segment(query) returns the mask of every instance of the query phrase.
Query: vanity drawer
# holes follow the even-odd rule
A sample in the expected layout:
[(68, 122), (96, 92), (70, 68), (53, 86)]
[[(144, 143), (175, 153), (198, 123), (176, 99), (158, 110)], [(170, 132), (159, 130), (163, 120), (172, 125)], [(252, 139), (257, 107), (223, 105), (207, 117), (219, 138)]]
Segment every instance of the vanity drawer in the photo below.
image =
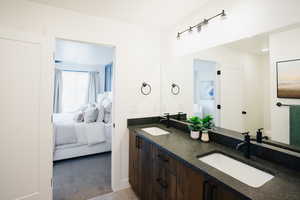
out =
[(170, 172), (175, 175), (176, 175), (177, 171), (177, 161), (172, 157), (164, 152), (164, 151), (157, 148), (154, 151), (154, 159), (159, 163), (159, 167), (160, 166), (167, 169)]

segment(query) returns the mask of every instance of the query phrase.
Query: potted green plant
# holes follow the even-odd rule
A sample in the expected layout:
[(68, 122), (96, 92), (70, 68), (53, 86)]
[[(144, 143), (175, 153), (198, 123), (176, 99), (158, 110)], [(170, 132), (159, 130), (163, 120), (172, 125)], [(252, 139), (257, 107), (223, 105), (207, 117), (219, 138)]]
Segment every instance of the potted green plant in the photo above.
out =
[(209, 115), (205, 116), (205, 117), (201, 119), (202, 126), (202, 130), (201, 141), (205, 142), (209, 142), (210, 138), (209, 140), (209, 136), (208, 132), (214, 125), (213, 121), (213, 117), (210, 115)]
[(200, 132), (202, 128), (202, 122), (200, 118), (196, 116), (192, 116), (194, 117), (190, 117), (187, 121), (191, 124), (188, 127), (190, 131), (190, 137), (193, 139), (198, 139), (200, 136)]

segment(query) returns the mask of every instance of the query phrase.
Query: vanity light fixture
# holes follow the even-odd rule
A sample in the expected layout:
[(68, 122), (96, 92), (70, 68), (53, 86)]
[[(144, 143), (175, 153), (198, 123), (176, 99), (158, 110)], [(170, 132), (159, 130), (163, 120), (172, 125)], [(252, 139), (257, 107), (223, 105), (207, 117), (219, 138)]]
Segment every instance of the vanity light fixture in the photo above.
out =
[(180, 33), (178, 31), (177, 36), (178, 41), (180, 38)]
[(183, 31), (177, 33), (177, 38), (179, 41), (181, 34), (182, 34), (186, 32), (187, 32), (191, 33), (195, 27), (199, 33), (200, 32), (202, 28), (202, 26), (206, 25), (210, 22), (209, 21), (219, 16), (222, 18), (225, 18), (226, 16), (225, 10), (221, 10), (223, 11), (218, 14), (209, 18), (205, 19), (201, 22), (193, 26), (189, 26), (189, 28)]
[(202, 27), (201, 23), (197, 25), (197, 31), (200, 32), (201, 32)]

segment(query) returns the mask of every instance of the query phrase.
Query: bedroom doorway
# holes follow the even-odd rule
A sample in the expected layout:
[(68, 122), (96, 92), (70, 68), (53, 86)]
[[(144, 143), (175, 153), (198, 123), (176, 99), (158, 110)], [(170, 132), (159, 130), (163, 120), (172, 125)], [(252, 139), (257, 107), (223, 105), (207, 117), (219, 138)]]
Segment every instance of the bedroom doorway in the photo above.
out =
[(112, 192), (111, 183), (111, 178), (112, 122), (112, 117), (113, 97), (112, 93), (114, 60), (115, 49), (113, 46), (103, 45), (60, 39), (55, 39), (55, 64), (53, 106), (53, 134), (54, 138), (53, 159), (53, 200), (86, 200), (107, 193)]

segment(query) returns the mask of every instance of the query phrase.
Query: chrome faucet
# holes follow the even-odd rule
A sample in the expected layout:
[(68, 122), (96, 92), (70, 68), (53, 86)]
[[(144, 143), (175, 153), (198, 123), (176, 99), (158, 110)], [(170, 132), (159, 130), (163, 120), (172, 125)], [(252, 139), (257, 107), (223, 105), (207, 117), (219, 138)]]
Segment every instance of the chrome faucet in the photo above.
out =
[(166, 122), (165, 125), (166, 123), (166, 128), (170, 128), (170, 114), (168, 113), (164, 113), (164, 116), (161, 118), (164, 118), (160, 120), (160, 123), (166, 121)]
[(250, 137), (249, 132), (242, 133), (244, 136), (244, 141), (238, 144), (237, 143), (236, 150), (238, 150), (242, 147), (245, 147), (244, 154), (244, 155), (246, 158), (250, 158), (250, 147), (251, 149)]

